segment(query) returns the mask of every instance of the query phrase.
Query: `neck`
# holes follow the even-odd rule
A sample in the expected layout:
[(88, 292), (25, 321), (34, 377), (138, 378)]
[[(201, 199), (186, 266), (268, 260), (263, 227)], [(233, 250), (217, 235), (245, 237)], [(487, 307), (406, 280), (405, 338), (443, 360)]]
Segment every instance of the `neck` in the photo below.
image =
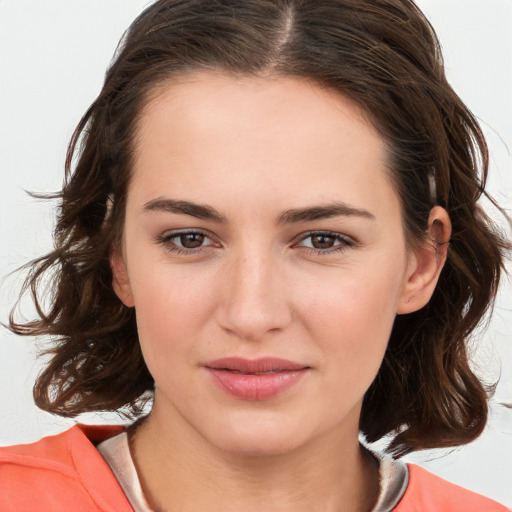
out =
[(213, 502), (216, 510), (253, 512), (270, 510), (291, 511), (301, 510), (344, 511), (370, 511), (378, 496), (378, 467), (373, 457), (361, 449), (358, 442), (357, 428), (349, 443), (346, 437), (337, 432), (330, 432), (290, 452), (275, 455), (251, 456), (227, 452), (214, 446), (193, 432), (184, 432), (174, 424), (172, 428), (157, 415), (152, 413), (132, 435), (132, 453), (146, 499), (156, 510), (210, 510)]

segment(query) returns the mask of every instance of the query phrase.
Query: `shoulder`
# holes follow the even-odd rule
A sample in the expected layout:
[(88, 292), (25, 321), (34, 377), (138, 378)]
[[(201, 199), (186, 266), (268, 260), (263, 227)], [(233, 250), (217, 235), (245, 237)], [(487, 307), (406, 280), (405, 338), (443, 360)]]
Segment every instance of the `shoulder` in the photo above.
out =
[(409, 482), (406, 490), (401, 500), (394, 510), (398, 512), (426, 512), (430, 511), (443, 512), (508, 512), (506, 507), (490, 499), (449, 482), (414, 464), (408, 464), (409, 474)]
[(123, 427), (103, 427), (75, 426), (61, 434), (47, 437), (35, 443), (0, 448), (0, 480), (2, 484), (2, 491), (0, 495), (0, 510), (7, 512), (23, 510), (27, 512), (44, 510), (105, 511), (127, 511), (131, 509), (112, 472), (97, 450), (94, 443), (107, 438), (121, 431)]

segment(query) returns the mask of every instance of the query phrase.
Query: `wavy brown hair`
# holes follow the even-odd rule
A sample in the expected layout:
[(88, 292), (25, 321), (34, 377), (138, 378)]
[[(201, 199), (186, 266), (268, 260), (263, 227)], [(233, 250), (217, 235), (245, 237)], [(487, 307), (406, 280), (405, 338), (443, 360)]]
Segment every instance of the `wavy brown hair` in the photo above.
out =
[[(483, 431), (487, 415), (487, 392), (468, 364), (467, 342), (495, 298), (507, 243), (476, 203), (484, 192), (488, 163), (487, 147), (478, 124), (445, 79), (439, 43), (429, 23), (412, 0), (161, 0), (148, 7), (129, 28), (107, 73), (103, 89), (77, 126), (67, 152), (65, 185), (60, 193), (54, 251), (32, 263), (24, 288), (32, 294), (40, 318), (26, 323), (17, 323), (11, 313), (9, 328), (17, 334), (53, 336), (52, 358), (35, 385), (34, 396), (39, 408), (68, 417), (87, 411), (127, 409), (138, 415), (143, 398), (153, 391), (154, 382), (145, 365), (139, 346), (134, 310), (124, 306), (113, 291), (109, 256), (122, 237), (127, 192), (136, 142), (134, 136), (140, 112), (157, 86), (196, 70), (219, 70), (235, 74), (303, 77), (348, 96), (363, 108), (388, 144), (394, 185), (401, 199), (406, 237), (412, 245), (426, 242), (428, 216), (433, 205), (441, 205), (449, 212), (453, 230), (447, 261), (431, 301), (418, 312), (397, 317), (382, 365), (364, 400), (359, 428), (370, 442), (393, 433), (390, 451), (398, 455), (421, 448), (453, 446), (471, 441)], [(42, 307), (40, 290), (49, 273), (53, 280), (48, 311)]]

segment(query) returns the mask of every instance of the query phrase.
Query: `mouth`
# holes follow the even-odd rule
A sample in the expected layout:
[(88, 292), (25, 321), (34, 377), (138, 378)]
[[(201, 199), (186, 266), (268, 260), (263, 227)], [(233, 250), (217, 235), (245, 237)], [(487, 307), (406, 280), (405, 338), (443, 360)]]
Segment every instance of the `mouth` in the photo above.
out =
[(251, 360), (237, 357), (231, 357), (214, 360), (204, 364), (205, 367), (213, 369), (229, 371), (245, 374), (263, 374), (278, 373), (284, 371), (294, 371), (309, 368), (308, 366), (281, 358), (268, 357)]
[(221, 368), (212, 368), (215, 369), (222, 370), (240, 374), (245, 375), (267, 375), (272, 374), (279, 373), (283, 371), (291, 371), (289, 370), (285, 370), (279, 369), (271, 370), (263, 372), (248, 372), (240, 370), (235, 369)]
[(253, 401), (268, 400), (282, 393), (297, 384), (308, 372), (312, 368), (302, 364), (283, 359), (269, 357), (253, 360), (231, 357), (208, 362), (204, 366), (220, 389), (229, 395), (239, 399)]

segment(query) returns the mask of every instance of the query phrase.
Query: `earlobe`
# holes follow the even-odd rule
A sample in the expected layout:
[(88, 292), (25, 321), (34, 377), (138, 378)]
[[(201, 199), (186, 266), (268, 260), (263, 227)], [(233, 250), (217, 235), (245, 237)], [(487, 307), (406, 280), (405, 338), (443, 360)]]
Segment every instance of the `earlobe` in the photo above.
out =
[(441, 272), (445, 263), (451, 234), (451, 224), (448, 214), (444, 208), (437, 206), (431, 210), (428, 223), (428, 232), (427, 239), (422, 246), (411, 254), (397, 308), (397, 314), (406, 314), (419, 310), (427, 304), (433, 294)]
[(130, 284), (126, 265), (124, 257), (120, 248), (115, 248), (110, 255), (110, 264), (112, 272), (112, 284), (114, 291), (120, 300), (128, 307), (134, 307), (135, 304)]

